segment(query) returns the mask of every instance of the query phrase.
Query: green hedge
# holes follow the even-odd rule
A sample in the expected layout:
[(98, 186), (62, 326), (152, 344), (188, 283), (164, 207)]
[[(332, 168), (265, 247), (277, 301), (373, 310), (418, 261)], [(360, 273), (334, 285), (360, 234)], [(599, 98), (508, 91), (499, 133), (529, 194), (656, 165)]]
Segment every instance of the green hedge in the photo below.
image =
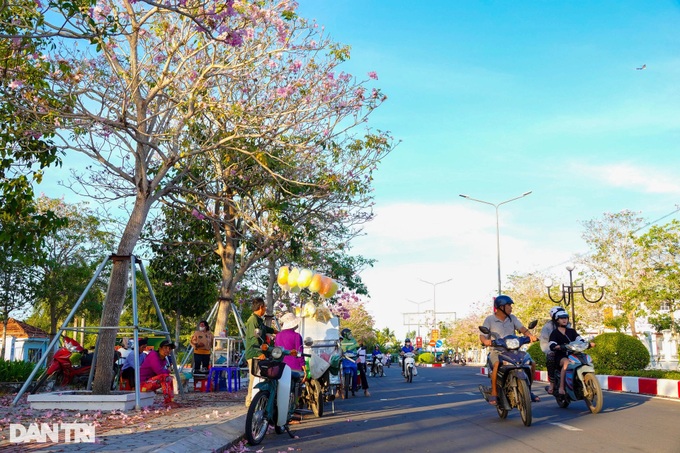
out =
[(30, 362), (18, 361), (6, 361), (0, 358), (0, 382), (25, 382), (36, 365)]
[(431, 364), (435, 362), (435, 357), (433, 353), (429, 352), (419, 354), (416, 358), (416, 361), (419, 363)]
[(546, 370), (546, 357), (540, 347), (540, 342), (535, 342), (530, 345), (527, 351), (530, 355), (536, 364), (536, 370)]
[(594, 361), (595, 369), (598, 374), (602, 374), (602, 370), (642, 371), (650, 364), (650, 355), (646, 348), (641, 341), (631, 336), (621, 333), (604, 333), (599, 335), (592, 340), (597, 346), (588, 351)]

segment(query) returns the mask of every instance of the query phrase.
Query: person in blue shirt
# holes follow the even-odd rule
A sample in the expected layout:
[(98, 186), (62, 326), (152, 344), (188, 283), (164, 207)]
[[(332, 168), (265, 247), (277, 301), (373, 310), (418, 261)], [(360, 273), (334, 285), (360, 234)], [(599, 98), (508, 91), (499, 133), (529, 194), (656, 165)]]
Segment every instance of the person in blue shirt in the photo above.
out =
[(400, 354), (402, 357), (402, 377), (405, 373), (405, 360), (403, 360), (404, 354), (410, 352), (414, 352), (414, 348), (411, 343), (411, 340), (407, 337), (404, 342), (405, 344), (401, 349)]
[(138, 338), (138, 346), (127, 356), (124, 364), (121, 369), (121, 377), (128, 380), (133, 389), (135, 385), (134, 362), (134, 355), (139, 353), (139, 366), (141, 367), (147, 355), (144, 353), (147, 346), (148, 342), (147, 338)]

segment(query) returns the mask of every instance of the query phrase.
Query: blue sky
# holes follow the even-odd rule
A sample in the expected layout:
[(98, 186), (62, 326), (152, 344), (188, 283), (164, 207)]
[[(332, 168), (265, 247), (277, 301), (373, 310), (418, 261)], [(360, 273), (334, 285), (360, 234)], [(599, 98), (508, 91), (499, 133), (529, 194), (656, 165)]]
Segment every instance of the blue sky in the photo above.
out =
[[(436, 287), (436, 311), (465, 316), (476, 301), (490, 302), (497, 289), (495, 209), (458, 197), (461, 193), (496, 204), (531, 190), (531, 195), (500, 207), (501, 275), (539, 271), (554, 273), (556, 282), (568, 278), (564, 266), (573, 255), (585, 252), (581, 222), (628, 208), (653, 221), (675, 210), (680, 199), (680, 37), (680, 4), (668, 1), (527, 2), (494, 1), (300, 0), (299, 15), (319, 21), (334, 40), (352, 46), (352, 55), (342, 69), (364, 80), (369, 70), (378, 72), (377, 84), (389, 98), (372, 116), (371, 126), (390, 131), (402, 143), (380, 164), (375, 180), (376, 219), (365, 227), (366, 236), (357, 241), (352, 252), (377, 259), (376, 266), (361, 273), (372, 295), (367, 305), (380, 329), (388, 326), (404, 337), (403, 313), (419, 310), (411, 301), (433, 299), (433, 289), (420, 279), (434, 282), (452, 280)], [(39, 189), (72, 201), (74, 195), (60, 187), (56, 194), (47, 180)], [(433, 308), (431, 302), (420, 305), (421, 312)], [(78, 164), (72, 160), (64, 163), (65, 170)]]
[[(388, 101), (373, 115), (371, 126), (391, 131), (402, 143), (381, 163), (375, 180), (376, 220), (365, 227), (367, 236), (356, 243), (354, 252), (378, 259), (376, 266), (362, 273), (372, 295), (368, 307), (376, 319), (376, 326), (394, 328), (400, 336), (405, 332), (402, 312), (417, 312), (417, 305), (407, 302), (433, 298), (433, 287), (420, 281), (453, 281), (436, 287), (437, 311), (448, 311), (464, 317), (473, 302), (490, 300), (497, 287), (495, 208), (460, 198), (461, 193), (496, 204), (531, 190), (531, 195), (500, 207), (501, 267), (503, 277), (516, 272), (548, 271), (559, 281), (568, 278), (563, 266), (573, 255), (585, 252), (581, 222), (627, 208), (652, 221), (674, 211), (680, 198), (679, 164), (680, 160), (680, 5), (669, 1), (642, 2), (628, 1), (568, 2), (340, 1), (300, 0), (299, 14), (322, 24), (333, 39), (352, 46), (352, 56), (344, 70), (363, 78), (368, 71), (376, 71)], [(433, 308), (425, 302), (420, 311)]]

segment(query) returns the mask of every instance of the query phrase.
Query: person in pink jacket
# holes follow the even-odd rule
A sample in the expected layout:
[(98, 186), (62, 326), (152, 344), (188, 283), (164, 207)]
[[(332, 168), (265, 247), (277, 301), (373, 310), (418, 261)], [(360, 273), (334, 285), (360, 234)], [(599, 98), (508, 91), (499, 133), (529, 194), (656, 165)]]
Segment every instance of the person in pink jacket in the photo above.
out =
[(167, 406), (174, 407), (178, 405), (173, 401), (174, 395), (174, 389), (172, 377), (167, 367), (167, 363), (166, 359), (175, 347), (173, 343), (167, 340), (163, 340), (159, 346), (158, 351), (152, 350), (148, 355), (140, 367), (139, 371), (141, 384), (140, 389), (143, 392), (153, 392), (161, 387), (165, 398), (164, 401)]

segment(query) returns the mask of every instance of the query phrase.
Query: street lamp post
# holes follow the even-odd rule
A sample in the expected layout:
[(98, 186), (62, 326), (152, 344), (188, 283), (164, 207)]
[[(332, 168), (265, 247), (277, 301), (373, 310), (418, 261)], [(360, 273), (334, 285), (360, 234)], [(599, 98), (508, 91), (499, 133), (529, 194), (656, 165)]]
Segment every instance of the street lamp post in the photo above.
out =
[(417, 305), (418, 307), (418, 335), (420, 338), (420, 326), (421, 322), (420, 315), (420, 305), (424, 303), (428, 302), (432, 299), (423, 300), (425, 301), (418, 302), (408, 299), (406, 300)]
[(597, 285), (600, 289), (600, 294), (598, 298), (594, 300), (591, 300), (586, 297), (585, 292), (584, 285), (574, 285), (572, 273), (575, 268), (575, 264), (569, 263), (566, 267), (566, 269), (569, 273), (569, 285), (562, 284), (562, 294), (560, 299), (554, 299), (551, 293), (551, 288), (553, 285), (553, 281), (549, 278), (545, 279), (544, 283), (547, 289), (549, 297), (552, 301), (559, 304), (564, 301), (566, 307), (571, 306), (571, 315), (573, 328), (576, 329), (576, 322), (574, 298), (574, 293), (580, 293), (584, 300), (590, 303), (597, 303), (604, 297), (604, 286), (607, 284), (602, 280), (598, 280)]
[(420, 279), (421, 281), (425, 283), (433, 286), (433, 312), (434, 310), (433, 316), (433, 320), (434, 328), (437, 329), (436, 314), (436, 286), (445, 283), (449, 282), (453, 279), (451, 277), (450, 279), (443, 281), (435, 283), (431, 283), (431, 282)]
[(497, 256), (498, 280), (498, 295), (502, 294), (501, 283), (501, 272), (500, 249), (500, 244), (499, 221), (499, 207), (504, 204), (517, 200), (526, 196), (532, 193), (532, 191), (527, 191), (521, 195), (504, 201), (496, 204), (478, 199), (476, 199), (464, 194), (459, 194), (459, 196), (470, 200), (493, 206), (495, 208), (496, 216)]

